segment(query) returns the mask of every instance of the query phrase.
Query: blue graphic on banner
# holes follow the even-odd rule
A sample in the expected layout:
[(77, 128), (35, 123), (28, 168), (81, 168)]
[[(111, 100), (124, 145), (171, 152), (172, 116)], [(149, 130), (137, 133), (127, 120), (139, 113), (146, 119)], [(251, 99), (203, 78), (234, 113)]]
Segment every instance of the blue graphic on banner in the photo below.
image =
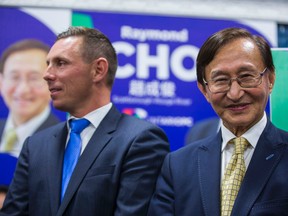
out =
[(0, 186), (3, 185), (9, 185), (13, 177), (16, 166), (17, 160), (17, 158), (8, 154), (4, 153), (0, 153)]
[(221, 29), (229, 27), (244, 27), (256, 34), (262, 35), (252, 28), (237, 21), (229, 20), (218, 20), (144, 15), (73, 11), (74, 18), (87, 16), (85, 20), (89, 20), (89, 24), (93, 23), (93, 27), (98, 29), (105, 33), (111, 40), (118, 54), (119, 64), (113, 91), (112, 98), (113, 103), (123, 112), (147, 120), (156, 124), (163, 128), (167, 134), (170, 142), (172, 151), (183, 146), (185, 137), (189, 128), (196, 122), (216, 115), (204, 97), (198, 89), (196, 79), (196, 60), (198, 52), (201, 46), (208, 37), (215, 32)]

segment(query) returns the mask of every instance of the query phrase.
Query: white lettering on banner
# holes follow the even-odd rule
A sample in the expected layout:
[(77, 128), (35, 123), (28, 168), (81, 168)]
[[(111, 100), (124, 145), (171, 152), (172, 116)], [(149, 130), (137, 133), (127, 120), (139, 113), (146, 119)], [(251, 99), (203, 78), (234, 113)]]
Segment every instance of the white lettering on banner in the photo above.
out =
[(185, 126), (187, 127), (191, 127), (193, 124), (193, 118), (191, 117), (179, 116), (173, 117), (175, 116), (153, 116), (146, 119), (149, 121), (160, 126), (168, 126), (181, 127)]
[(147, 96), (159, 97), (160, 96), (165, 98), (174, 97), (176, 96), (175, 91), (176, 93), (176, 85), (174, 82), (170, 81), (165, 81), (159, 82), (158, 80), (154, 80), (149, 82), (145, 82), (144, 80), (131, 80), (129, 84), (129, 95), (134, 96), (140, 97)]
[(156, 75), (157, 79), (162, 80), (167, 80), (169, 77), (169, 65), (167, 60), (169, 59), (169, 46), (167, 45), (161, 45), (161, 44), (157, 46), (157, 54), (154, 56), (149, 55), (149, 44), (138, 44), (137, 49), (137, 58), (136, 62), (137, 68), (137, 78), (144, 79), (148, 79), (149, 77), (149, 67), (153, 67), (157, 68), (157, 73)]
[(126, 96), (124, 96), (112, 95), (112, 100), (114, 103), (121, 104), (129, 104), (146, 105), (144, 106), (153, 105), (160, 105), (169, 107), (170, 106), (183, 106), (187, 107), (191, 106), (192, 102), (192, 99), (188, 98), (182, 98), (178, 97), (174, 98), (153, 98), (149, 97), (145, 98)]
[(120, 96), (114, 95), (112, 96), (112, 100), (114, 103), (123, 104), (136, 104), (147, 105), (151, 105), (152, 103), (152, 98), (141, 98), (126, 96)]
[[(134, 46), (126, 42), (118, 41), (119, 42), (114, 42), (113, 45), (117, 51), (118, 54), (122, 54), (128, 57), (132, 56), (136, 51), (134, 50), (136, 50)], [(117, 78), (121, 78), (123, 79), (127, 78), (131, 76), (135, 73), (135, 67), (131, 64), (128, 63), (124, 66), (118, 66), (118, 68), (116, 76)]]
[(130, 26), (121, 26), (121, 38), (124, 39), (132, 39), (137, 40), (143, 42), (147, 40), (160, 41), (184, 42), (187, 42), (189, 37), (189, 31), (186, 29), (182, 29), (181, 31), (171, 30), (150, 29), (146, 29), (134, 28)]
[(196, 47), (189, 45), (185, 45), (178, 47), (171, 55), (171, 61), (170, 59), (171, 65), (171, 71), (172, 69), (174, 75), (181, 80), (186, 81), (194, 81), (197, 79), (196, 70), (196, 66), (192, 67), (191, 69), (187, 69), (184, 67), (183, 66), (183, 60), (188, 57), (192, 59), (195, 63), (198, 53), (199, 49)]
[(157, 51), (156, 55), (149, 55), (150, 45), (147, 43), (142, 43), (137, 45), (136, 48), (131, 44), (123, 41), (113, 42), (113, 43), (118, 55), (123, 55), (129, 58), (136, 54), (136, 62), (125, 63), (121, 63), (118, 68), (116, 75), (116, 78), (122, 79), (126, 79), (132, 76), (136, 73), (136, 77), (142, 79), (149, 79), (150, 75), (149, 68), (151, 67), (156, 68), (156, 78), (160, 80), (166, 80), (170, 79), (170, 75), (169, 66), (171, 67), (171, 72), (180, 80), (188, 82), (192, 81), (196, 81), (196, 65), (188, 69), (184, 67), (183, 63), (185, 58), (190, 58), (195, 63), (199, 49), (192, 45), (183, 45), (178, 47), (171, 53), (171, 57), (169, 57), (170, 53), (170, 48), (168, 44), (161, 44), (157, 45), (156, 50)]

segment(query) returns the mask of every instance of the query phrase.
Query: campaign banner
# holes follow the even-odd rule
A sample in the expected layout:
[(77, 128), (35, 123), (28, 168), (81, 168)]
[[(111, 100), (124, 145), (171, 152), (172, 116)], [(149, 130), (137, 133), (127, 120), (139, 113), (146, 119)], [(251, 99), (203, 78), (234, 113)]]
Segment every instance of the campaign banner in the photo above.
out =
[[(125, 13), (118, 13), (94, 11), (42, 8), (9, 8), (1, 7), (0, 12), (0, 26), (2, 30), (0, 48), (1, 53), (9, 44), (24, 38), (37, 38), (52, 46), (57, 34), (67, 29), (70, 25), (77, 26), (85, 26), (99, 29), (109, 37), (118, 54), (119, 64), (111, 98), (113, 102), (120, 111), (146, 120), (159, 125), (166, 133), (169, 139), (172, 151), (183, 146), (187, 131), (196, 123), (204, 119), (216, 116), (213, 110), (204, 97), (197, 88), (195, 63), (199, 49), (206, 39), (216, 31), (229, 27), (243, 27), (255, 34), (261, 35), (268, 40), (273, 48), (277, 43), (277, 26), (275, 22), (267, 21), (260, 21), (199, 18), (188, 17)], [(0, 97), (0, 118), (5, 118), (8, 114), (8, 110)], [(53, 110), (61, 119), (65, 119), (66, 115), (59, 111)]]
[[(216, 115), (211, 107), (197, 88), (195, 63), (199, 49), (206, 39), (216, 31), (229, 27), (243, 27), (255, 34), (261, 35), (268, 40), (273, 48), (277, 43), (277, 24), (269, 21), (263, 21), (215, 19), (157, 15), (125, 13), (119, 13), (62, 9), (42, 8), (18, 8), (0, 7), (0, 26), (2, 33), (0, 37), (0, 54), (13, 43), (23, 39), (37, 39), (51, 46), (54, 42), (57, 34), (65, 30), (70, 26), (85, 26), (99, 29), (108, 36), (117, 51), (119, 62), (116, 78), (111, 97), (112, 101), (121, 112), (138, 117), (159, 125), (166, 133), (169, 139), (172, 151), (180, 148), (184, 145), (184, 141), (187, 131), (196, 123)], [(3, 153), (0, 164), (10, 170), (4, 172), (0, 179), (0, 184), (9, 184), (12, 178), (16, 160)], [(0, 119), (6, 119), (9, 111), (4, 103), (3, 98), (0, 96)], [(53, 112), (62, 120), (66, 119), (67, 114), (52, 108)], [(278, 91), (276, 85), (272, 95)], [(277, 118), (273, 113), (273, 122)], [(280, 78), (284, 82), (287, 78)], [(266, 111), (269, 113), (269, 106)], [(277, 86), (279, 78), (277, 77)]]
[(172, 151), (177, 149), (183, 146), (185, 137), (187, 132), (195, 123), (204, 119), (217, 116), (198, 89), (197, 85), (196, 68), (196, 60), (199, 49), (206, 39), (212, 34), (222, 29), (230, 27), (242, 27), (247, 29), (254, 34), (260, 35), (267, 39), (273, 47), (276, 43), (275, 37), (276, 27), (275, 23), (263, 22), (250, 22), (242, 20), (222, 20), (185, 17), (162, 16), (150, 15), (115, 13), (84, 11), (73, 11), (72, 16), (72, 25), (77, 26), (85, 26), (99, 29), (110, 38), (117, 52), (119, 60), (119, 65), (112, 94), (112, 101), (119, 108), (121, 112), (136, 116), (156, 124), (163, 128), (168, 136), (171, 146)]
[(272, 52), (275, 68), (276, 79), (275, 83), (270, 99), (270, 103), (271, 109), (270, 113), (272, 122), (278, 127), (284, 130), (288, 131), (288, 93), (287, 95), (288, 89), (287, 85), (288, 77), (288, 48), (273, 48)]

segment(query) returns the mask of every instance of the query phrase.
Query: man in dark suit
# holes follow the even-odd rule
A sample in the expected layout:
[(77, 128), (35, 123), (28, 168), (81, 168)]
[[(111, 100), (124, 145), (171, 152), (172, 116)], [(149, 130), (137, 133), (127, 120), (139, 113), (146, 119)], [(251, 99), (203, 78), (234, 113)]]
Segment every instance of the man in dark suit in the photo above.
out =
[[(68, 122), (59, 124), (32, 136), (26, 140), (19, 158), (15, 174), (2, 209), (2, 214), (38, 216), (65, 215), (106, 216), (115, 215), (136, 216), (146, 215), (150, 199), (153, 193), (158, 173), (165, 155), (169, 152), (169, 146), (167, 138), (163, 130), (152, 124), (134, 117), (121, 114), (110, 101), (112, 87), (117, 67), (117, 57), (114, 49), (108, 38), (97, 30), (81, 27), (70, 27), (67, 31), (59, 34), (47, 57), (48, 66), (44, 78), (48, 84), (54, 106), (58, 109), (68, 112), (70, 116)], [(76, 161), (76, 165), (66, 189), (60, 185), (66, 182), (66, 176), (61, 177), (68, 170), (66, 157), (73, 143), (69, 142), (73, 133), (70, 129), (75, 121), (84, 121), (89, 124), (80, 134), (80, 138), (82, 147), (78, 161), (76, 155), (70, 158), (72, 162)], [(69, 132), (71, 136), (68, 142)]]
[[(0, 152), (7, 152), (13, 156), (18, 157), (25, 139), (29, 136), (43, 129), (59, 123), (59, 119), (51, 112), (50, 104), (51, 100), (47, 84), (42, 78), (47, 66), (46, 61), (46, 57), (49, 51), (49, 46), (40, 41), (36, 40), (26, 39), (17, 42), (9, 46), (3, 53), (0, 60), (0, 84), (1, 94), (9, 110), (8, 118), (0, 120)], [(9, 147), (7, 145), (7, 135), (11, 130), (15, 130), (16, 136)]]
[[(208, 216), (229, 215), (241, 216), (252, 215), (287, 215), (288, 209), (288, 174), (287, 170), (288, 160), (288, 133), (277, 128), (271, 123), (265, 112), (267, 102), (275, 81), (275, 72), (270, 48), (268, 44), (262, 37), (253, 35), (244, 29), (230, 28), (218, 32), (209, 37), (200, 50), (197, 59), (197, 79), (199, 88), (222, 121), (219, 133), (186, 146), (179, 150), (169, 154), (164, 161), (161, 173), (158, 179), (155, 193), (151, 201), (148, 216), (170, 215), (181, 216), (195, 215), (199, 216), (204, 215)], [(236, 140), (235, 144), (231, 144), (230, 140)]]

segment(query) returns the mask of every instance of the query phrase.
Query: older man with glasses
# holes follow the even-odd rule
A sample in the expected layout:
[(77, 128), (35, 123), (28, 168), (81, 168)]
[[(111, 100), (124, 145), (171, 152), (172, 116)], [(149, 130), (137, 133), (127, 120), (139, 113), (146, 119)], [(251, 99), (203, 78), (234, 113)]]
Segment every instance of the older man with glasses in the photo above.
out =
[(222, 121), (219, 132), (204, 139), (194, 142), (183, 148), (169, 154), (164, 161), (161, 173), (158, 179), (155, 193), (150, 203), (149, 216), (170, 215), (181, 216), (196, 215), (217, 216), (276, 215), (287, 215), (288, 209), (288, 174), (287, 170), (288, 160), (288, 133), (277, 128), (272, 124), (264, 111), (275, 82), (275, 71), (270, 48), (268, 44), (262, 37), (253, 35), (245, 29), (235, 28), (229, 28), (220, 31), (209, 37), (200, 50), (197, 59), (197, 79), (199, 88)]

